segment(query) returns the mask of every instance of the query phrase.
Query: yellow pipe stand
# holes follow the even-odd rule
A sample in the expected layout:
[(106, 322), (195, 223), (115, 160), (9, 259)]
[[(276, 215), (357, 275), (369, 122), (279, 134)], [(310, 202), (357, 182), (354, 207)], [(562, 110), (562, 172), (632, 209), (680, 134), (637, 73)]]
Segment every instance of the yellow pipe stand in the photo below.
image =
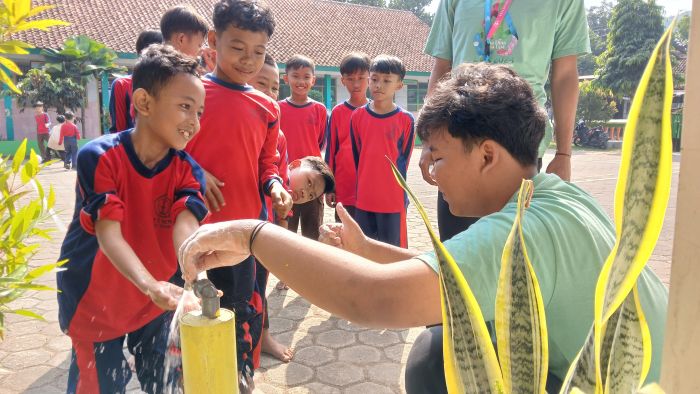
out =
[(200, 311), (193, 311), (182, 316), (180, 322), (184, 389), (187, 394), (207, 393), (218, 394), (239, 394), (235, 332), (235, 319), (233, 311), (221, 308), (217, 319), (212, 319), (202, 316)]

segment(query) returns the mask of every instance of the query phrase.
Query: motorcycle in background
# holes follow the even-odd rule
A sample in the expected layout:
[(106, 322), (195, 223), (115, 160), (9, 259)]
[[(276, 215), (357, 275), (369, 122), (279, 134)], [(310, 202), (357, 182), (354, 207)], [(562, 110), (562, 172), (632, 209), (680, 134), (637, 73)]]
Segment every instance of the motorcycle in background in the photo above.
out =
[(588, 128), (585, 124), (583, 120), (580, 120), (575, 127), (573, 141), (574, 145), (582, 147), (589, 147), (601, 149), (606, 149), (609, 136), (602, 126), (592, 128)]

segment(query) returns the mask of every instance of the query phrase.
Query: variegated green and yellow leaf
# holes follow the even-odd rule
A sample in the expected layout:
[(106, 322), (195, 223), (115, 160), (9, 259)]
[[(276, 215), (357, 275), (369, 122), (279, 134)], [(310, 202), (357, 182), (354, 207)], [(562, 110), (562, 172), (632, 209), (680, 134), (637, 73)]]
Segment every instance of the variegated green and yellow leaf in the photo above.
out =
[(439, 263), (440, 286), (443, 322), (443, 352), (448, 393), (504, 393), (503, 382), (496, 354), (482, 314), (477, 302), (468, 284), (454, 260), (433, 231), (424, 208), (412, 192), (395, 166), (389, 161), (397, 181), (407, 193), (423, 219), (432, 241)]
[(517, 210), (513, 226), (504, 248), (496, 297), (496, 331), (498, 347), (498, 355), (504, 382), (505, 392), (545, 393), (548, 364), (548, 340), (543, 300), (537, 278), (527, 253), (522, 226), (523, 215), (533, 193), (533, 181), (523, 180), (518, 196)]
[[(671, 153), (671, 110), (673, 87), (669, 49), (674, 22), (672, 23), (657, 45), (644, 72), (633, 101), (624, 136), (622, 156), (615, 197), (616, 243), (603, 267), (596, 286), (594, 325), (597, 382), (595, 391), (599, 393), (603, 390), (602, 364), (608, 361), (601, 359), (603, 334), (606, 322), (617, 310), (631, 291), (654, 248), (661, 230), (670, 192), (672, 158)], [(644, 361), (651, 357), (651, 349), (644, 350)]]
[(643, 385), (643, 376), (646, 376), (650, 366), (650, 357), (645, 357), (645, 348), (651, 348), (651, 342), (649, 330), (639, 299), (636, 285), (619, 308), (620, 313), (615, 314), (620, 317), (614, 325), (611, 319), (607, 326), (607, 330), (614, 332), (613, 341), (609, 347), (609, 356), (601, 358), (603, 363), (607, 359), (608, 368), (602, 372), (605, 378), (605, 394), (628, 393), (634, 392)]

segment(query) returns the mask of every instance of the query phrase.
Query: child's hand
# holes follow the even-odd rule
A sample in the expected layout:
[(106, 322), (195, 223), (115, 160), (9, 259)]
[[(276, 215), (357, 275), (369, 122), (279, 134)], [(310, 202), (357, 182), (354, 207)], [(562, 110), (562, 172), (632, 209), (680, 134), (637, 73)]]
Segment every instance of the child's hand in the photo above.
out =
[(163, 281), (159, 281), (152, 284), (146, 293), (153, 302), (159, 307), (164, 310), (175, 310), (181, 297), (183, 292), (183, 288), (171, 283)]
[(419, 166), (421, 170), (423, 179), (428, 183), (432, 185), (437, 185), (430, 172), (430, 168), (433, 163), (431, 152), (429, 148), (424, 145), (422, 151), (419, 161)]
[(334, 193), (326, 193), (325, 196), (325, 200), (326, 204), (330, 207), (335, 207), (336, 203), (336, 194)]
[(286, 218), (288, 214), (291, 209), (293, 204), (291, 195), (285, 190), (279, 182), (274, 182), (270, 191), (270, 195), (272, 202), (272, 206), (275, 211), (276, 215), (281, 218)]
[(206, 191), (205, 196), (210, 209), (216, 211), (220, 211), (220, 207), (226, 205), (225, 201), (220, 189), (222, 187), (224, 187), (224, 183), (220, 181), (208, 171), (204, 170), (204, 173), (206, 181)]
[(203, 61), (205, 66), (206, 72), (213, 72), (216, 67), (216, 50), (207, 47), (201, 50), (200, 55)]
[(288, 220), (286, 219), (278, 219), (276, 223), (279, 226), (285, 229), (288, 229)]

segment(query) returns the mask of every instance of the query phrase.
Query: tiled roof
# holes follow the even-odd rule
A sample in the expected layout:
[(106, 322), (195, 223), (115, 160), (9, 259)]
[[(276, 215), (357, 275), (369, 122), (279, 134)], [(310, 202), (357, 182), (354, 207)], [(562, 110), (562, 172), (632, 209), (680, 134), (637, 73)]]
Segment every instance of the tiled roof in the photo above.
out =
[[(268, 0), (276, 20), (277, 26), (270, 45), (270, 52), (279, 63), (296, 53), (304, 54), (313, 58), (318, 65), (337, 67), (344, 54), (354, 50), (363, 51), (373, 56), (384, 53), (400, 57), (410, 71), (429, 72), (432, 67), (432, 58), (422, 53), (430, 28), (410, 12), (342, 3), (326, 0)], [(190, 4), (209, 20), (216, 0), (33, 0), (34, 5), (58, 5), (58, 7), (41, 14), (44, 18), (49, 17), (71, 22), (72, 26), (52, 28), (49, 32), (33, 31), (20, 34), (20, 38), (42, 48), (57, 48), (70, 36), (84, 34), (104, 43), (118, 52), (132, 52), (138, 33), (144, 29), (158, 27), (161, 14), (171, 6), (183, 3)]]

